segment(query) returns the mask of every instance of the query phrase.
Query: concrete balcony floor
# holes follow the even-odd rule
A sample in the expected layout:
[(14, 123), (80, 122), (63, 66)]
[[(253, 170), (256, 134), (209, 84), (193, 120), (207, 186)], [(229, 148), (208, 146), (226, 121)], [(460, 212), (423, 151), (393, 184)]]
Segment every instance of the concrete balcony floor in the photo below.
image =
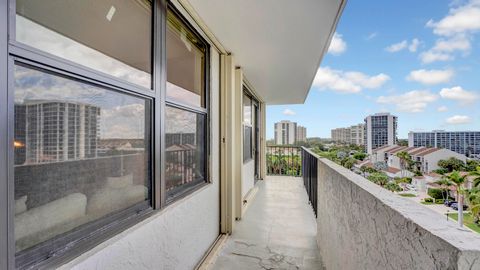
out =
[(316, 222), (312, 208), (309, 204), (307, 194), (304, 187), (302, 178), (295, 177), (269, 176), (263, 181), (257, 183), (258, 191), (254, 199), (250, 204), (242, 220), (236, 223), (235, 231), (229, 238), (212, 269), (226, 269), (230, 270), (237, 269), (241, 270), (252, 269), (325, 269), (319, 257), (319, 251), (316, 240), (317, 229)]

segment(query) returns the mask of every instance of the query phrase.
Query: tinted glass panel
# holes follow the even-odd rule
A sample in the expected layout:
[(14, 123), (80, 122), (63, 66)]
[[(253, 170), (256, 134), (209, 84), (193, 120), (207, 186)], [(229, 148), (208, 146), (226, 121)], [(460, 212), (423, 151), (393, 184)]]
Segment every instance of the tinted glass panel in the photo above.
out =
[(16, 0), (16, 40), (44, 51), (134, 83), (149, 88), (151, 87), (151, 43), (152, 7), (151, 0), (118, 1), (114, 0), (97, 1), (91, 0), (61, 1), (55, 0)]
[(252, 125), (252, 102), (251, 98), (247, 95), (244, 94), (243, 97), (243, 118), (244, 124), (251, 125)]
[(150, 201), (150, 143), (149, 120), (150, 101), (120, 93), (21, 66), (15, 66), (15, 121), (14, 138), (15, 238), (17, 251), (21, 251), (48, 240), (54, 243), (57, 236), (79, 229), (82, 225), (141, 203), (148, 205), (145, 201)]
[(170, 11), (168, 11), (166, 42), (167, 54), (167, 98), (187, 104), (192, 106), (205, 107), (205, 57), (206, 47), (193, 32), (192, 32)]
[(244, 131), (243, 150), (243, 158), (244, 162), (252, 159), (253, 158), (252, 155), (253, 150), (252, 147), (252, 127), (250, 126), (244, 126)]
[(206, 115), (195, 113), (167, 106), (166, 111), (166, 189), (169, 194), (174, 194), (183, 187), (187, 187), (199, 182), (205, 181), (206, 177), (206, 149), (205, 145)]

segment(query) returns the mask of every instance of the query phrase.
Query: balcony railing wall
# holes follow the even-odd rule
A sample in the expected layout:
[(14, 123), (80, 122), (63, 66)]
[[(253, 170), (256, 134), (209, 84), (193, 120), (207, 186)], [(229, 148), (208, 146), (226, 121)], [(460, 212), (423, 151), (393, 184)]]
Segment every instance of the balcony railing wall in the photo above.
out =
[(276, 175), (293, 176), (298, 177), (302, 175), (302, 161), (301, 148), (293, 146), (267, 146), (266, 150), (267, 166), (267, 175)]
[(333, 162), (319, 157), (303, 148), (303, 172), (306, 188), (317, 212), (317, 240), (321, 257), (326, 269), (480, 269), (480, 235), (460, 227), (454, 222), (448, 221), (441, 215), (412, 200), (398, 196)]
[(314, 211), (316, 217), (317, 215), (317, 200), (318, 196), (317, 192), (318, 186), (318, 160), (316, 156), (309, 150), (302, 146), (302, 174), (304, 183), (309, 199)]

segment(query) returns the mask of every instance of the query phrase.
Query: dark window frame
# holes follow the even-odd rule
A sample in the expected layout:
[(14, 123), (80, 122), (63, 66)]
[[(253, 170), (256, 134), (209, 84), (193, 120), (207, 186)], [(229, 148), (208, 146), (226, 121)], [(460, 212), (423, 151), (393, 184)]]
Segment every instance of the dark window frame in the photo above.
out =
[[(212, 183), (210, 175), (210, 155), (211, 151), (210, 140), (210, 132), (211, 128), (210, 113), (211, 110), (210, 105), (210, 52), (211, 46), (205, 39), (174, 5), (169, 2), (167, 4), (167, 10), (173, 14), (191, 33), (193, 33), (200, 43), (205, 46), (204, 77), (204, 90), (205, 88), (204, 101), (205, 107), (189, 105), (182, 102), (176, 99), (165, 98), (165, 107), (171, 107), (182, 110), (204, 115), (205, 119), (204, 134), (205, 134), (204, 143), (204, 151), (205, 155), (204, 159), (205, 177), (204, 179), (198, 179), (189, 183), (176, 188), (170, 191), (165, 194), (167, 205), (172, 203), (192, 193), (206, 185)], [(165, 149), (161, 150), (165, 153)], [(165, 67), (165, 71), (168, 72), (168, 71)]]
[[(139, 93), (135, 94), (131, 91), (127, 91), (91, 80), (68, 72), (60, 70), (16, 56), (11, 57), (13, 65), (10, 70), (10, 78), (13, 78), (13, 69), (15, 65), (21, 66), (70, 80), (97, 87), (110, 91), (126, 95), (134, 96), (143, 99), (148, 102), (149, 106), (150, 116), (149, 114), (150, 123), (146, 131), (150, 138), (150, 160), (149, 165), (150, 193), (150, 201), (138, 203), (126, 209), (80, 226), (67, 233), (60, 235), (20, 252), (15, 255), (15, 263), (17, 268), (34, 267), (49, 267), (57, 257), (62, 257), (71, 251), (78, 252), (77, 247), (92, 247), (102, 238), (104, 231), (110, 229), (114, 231), (121, 228), (131, 221), (136, 220), (140, 220), (144, 217), (148, 216), (152, 211), (153, 191), (155, 184), (152, 180), (154, 175), (153, 156), (153, 126), (152, 110), (154, 101), (151, 97), (145, 96)], [(15, 90), (10, 81), (9, 93), (12, 98)], [(12, 169), (9, 181), (12, 187), (14, 186), (13, 170)], [(9, 99), (9, 106), (13, 107), (13, 100)], [(10, 111), (10, 118), (14, 118), (14, 114)], [(95, 244), (90, 246), (85, 242), (90, 242)], [(14, 158), (11, 153), (9, 159)]]
[[(0, 192), (6, 192), (0, 198), (0, 214), (0, 269), (16, 269), (16, 267), (53, 268), (77, 257), (95, 246), (141, 221), (162, 209), (166, 206), (165, 188), (164, 175), (164, 152), (164, 120), (166, 75), (165, 70), (165, 36), (166, 0), (152, 0), (152, 9), (152, 90), (141, 86), (47, 53), (14, 40), (15, 34), (15, 17), (16, 13), (15, 0), (0, 0), (0, 57), (0, 130)], [(137, 96), (149, 100), (150, 106), (150, 127), (148, 131), (150, 136), (150, 162), (149, 166), (151, 187), (150, 195), (151, 201), (132, 206), (128, 210), (113, 214), (107, 218), (100, 219), (88, 224), (89, 229), (65, 235), (66, 244), (61, 246), (59, 250), (50, 249), (47, 256), (38, 256), (37, 252), (15, 254), (14, 225), (14, 186), (13, 167), (14, 155), (13, 144), (6, 143), (13, 140), (14, 125), (13, 70), (15, 63), (19, 63), (82, 82), (120, 93)]]
[[(260, 104), (256, 98), (251, 94), (251, 91), (244, 83), (243, 87), (242, 102), (242, 120), (243, 144), (244, 144), (242, 152), (243, 158), (243, 164), (255, 159), (254, 138), (254, 134), (259, 123), (256, 123), (256, 119), (254, 119), (254, 107), (259, 105)], [(244, 113), (244, 107), (243, 102), (245, 95), (250, 101), (251, 111), (251, 115), (250, 124), (245, 124)], [(249, 151), (250, 152), (249, 156), (245, 156), (245, 135), (246, 129), (249, 129), (250, 134)]]

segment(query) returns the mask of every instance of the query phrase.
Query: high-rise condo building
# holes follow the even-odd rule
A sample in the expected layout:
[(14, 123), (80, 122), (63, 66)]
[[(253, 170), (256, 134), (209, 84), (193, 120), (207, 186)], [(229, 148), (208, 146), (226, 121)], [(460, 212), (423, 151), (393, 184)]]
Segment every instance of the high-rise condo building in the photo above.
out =
[(297, 142), (306, 142), (307, 138), (307, 131), (306, 127), (298, 125), (297, 128), (297, 134), (296, 136)]
[(365, 134), (364, 136), (365, 129), (364, 124), (357, 124), (359, 125), (354, 125), (350, 127), (332, 129), (331, 132), (331, 137), (334, 142), (359, 145), (361, 146), (364, 145), (364, 140)]
[(294, 144), (297, 140), (297, 123), (286, 120), (281, 121), (274, 124), (275, 134), (274, 133), (275, 144), (280, 145), (290, 145)]
[(100, 119), (100, 108), (93, 106), (84, 104), (52, 101), (33, 101), (23, 104), (16, 104), (14, 109), (16, 114), (15, 123), (15, 143), (22, 146), (15, 149), (16, 153), (15, 158), (15, 164), (29, 164), (55, 162), (88, 158), (93, 158), (97, 156)]
[(422, 147), (420, 146), (428, 147), (445, 148), (457, 153), (465, 155), (472, 158), (480, 158), (480, 131), (455, 131), (451, 132), (442, 130), (436, 130), (429, 132), (409, 132), (409, 146), (414, 147)]
[(392, 115), (389, 113), (379, 113), (365, 117), (365, 143), (366, 149), (368, 154), (372, 154), (374, 149), (387, 145), (393, 145), (397, 143), (397, 116)]

